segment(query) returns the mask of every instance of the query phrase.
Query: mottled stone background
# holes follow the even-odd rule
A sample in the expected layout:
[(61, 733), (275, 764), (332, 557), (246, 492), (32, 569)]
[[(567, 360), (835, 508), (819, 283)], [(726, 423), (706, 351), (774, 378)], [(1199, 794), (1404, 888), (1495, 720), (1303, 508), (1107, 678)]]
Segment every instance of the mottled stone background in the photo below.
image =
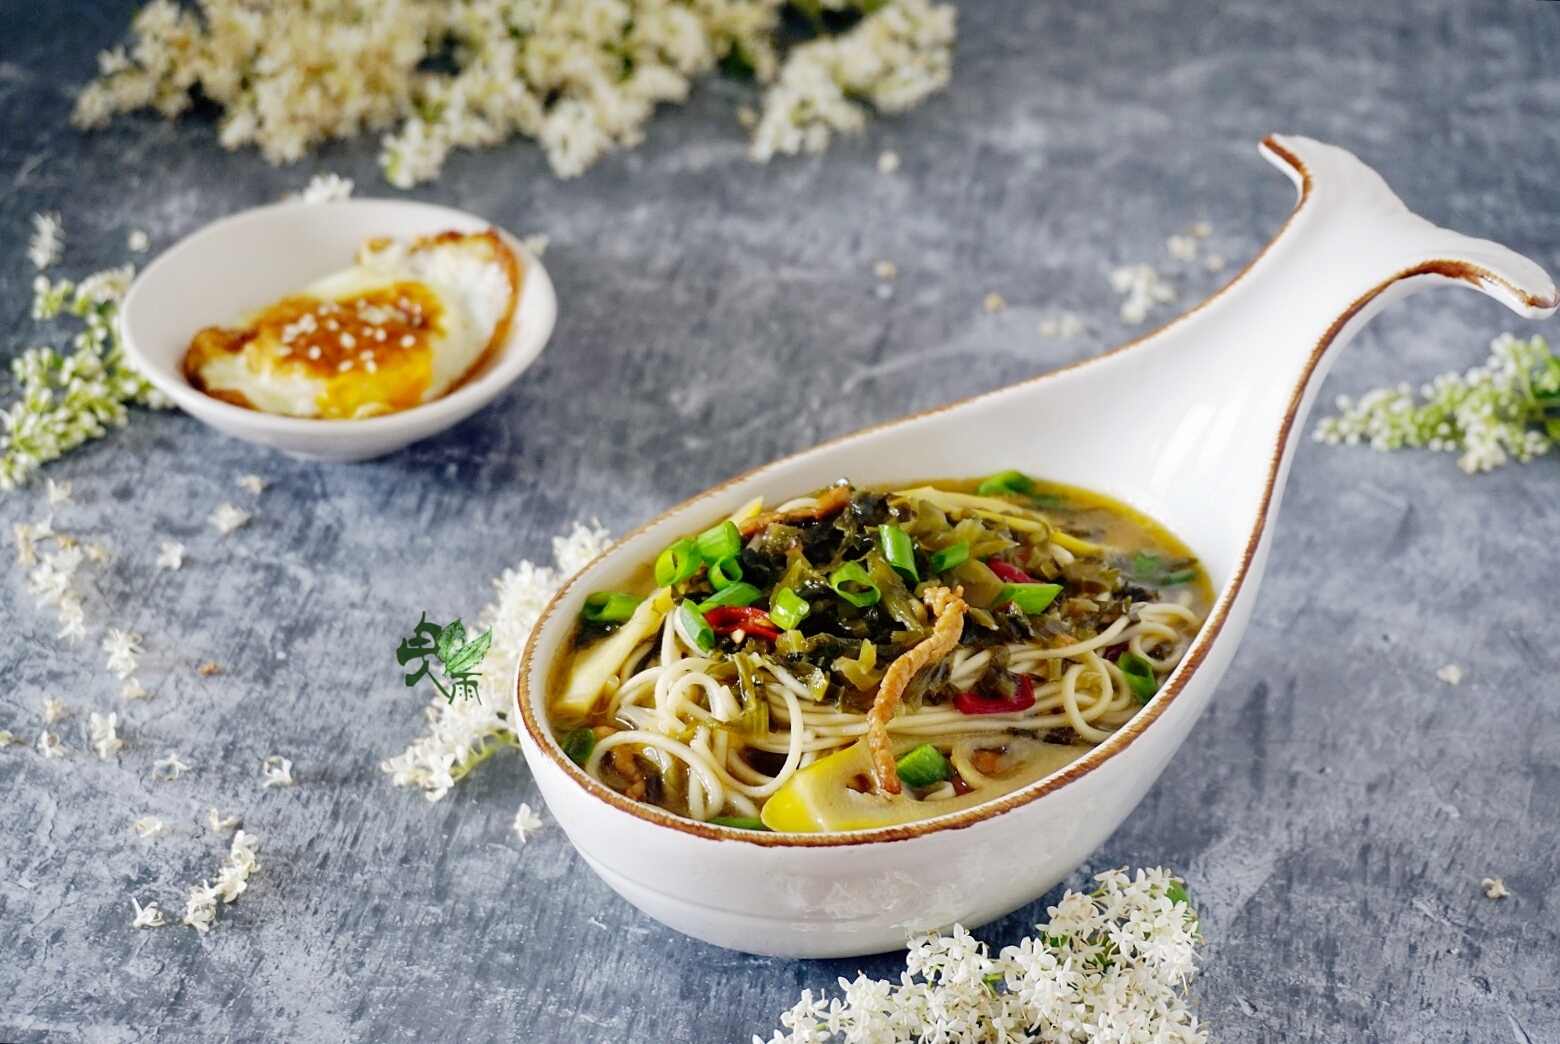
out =
[[(75, 708), (60, 730), (71, 756), (45, 761), (29, 746), (0, 751), (0, 1040), (350, 1040), (743, 1041), (770, 1030), (798, 993), (860, 970), (896, 977), (901, 957), (808, 963), (747, 957), (686, 940), (638, 914), (595, 879), (552, 825), (521, 848), (508, 829), (518, 803), (540, 801), (519, 756), (498, 757), (439, 805), (392, 787), (377, 766), (420, 731), (425, 694), (403, 688), (391, 651), (419, 614), (474, 617), (504, 566), (550, 556), (550, 537), (593, 516), (617, 533), (712, 483), (815, 441), (1087, 357), (1127, 339), (1106, 274), (1121, 262), (1158, 262), (1182, 293), (1155, 321), (1191, 306), (1254, 253), (1284, 218), (1293, 190), (1254, 153), (1265, 132), (1302, 132), (1355, 149), (1427, 217), (1507, 243), (1560, 271), (1560, 4), (1530, 0), (1112, 0), (960, 3), (961, 48), (948, 92), (815, 158), (751, 165), (734, 114), (748, 88), (714, 81), (650, 124), (644, 146), (559, 183), (530, 143), (454, 157), (440, 182), (411, 194), (476, 211), (519, 233), (547, 232), (562, 313), (550, 348), (508, 395), (451, 433), (357, 467), (309, 465), (221, 437), (180, 414), (148, 415), (47, 470), (78, 490), (56, 524), (114, 548), (86, 585), (91, 642), (68, 649), (9, 564), (0, 581), (0, 726), (34, 739), (47, 695)], [(1326, 448), (1301, 446), (1253, 626), (1207, 716), (1146, 801), (1084, 869), (1164, 863), (1185, 874), (1205, 916), (1206, 968), (1195, 990), (1218, 1041), (1560, 1041), (1560, 655), (1557, 650), (1560, 460), (1469, 479), (1445, 456)], [(67, 222), (66, 274), (122, 262), (133, 226), (162, 249), (203, 224), (335, 170), (386, 196), (368, 139), (281, 170), (216, 147), (210, 114), (171, 124), (139, 117), (86, 137), (66, 125), (71, 96), (127, 25), (134, 2), (12, 3), (0, 5), (0, 326), (6, 356), (49, 335), (29, 319), (28, 215), (58, 208)], [(1528, 327), (1474, 293), (1441, 290), (1390, 309), (1342, 357), (1322, 398), (1475, 364), (1495, 333)], [(262, 871), (211, 932), (130, 929), (130, 894), (181, 909), (184, 886), (212, 873), (223, 851), (195, 822), (216, 804), (263, 837)], [(107, 625), (143, 633), (148, 702), (123, 703), (95, 641)], [(1204, 218), (1232, 268), (1218, 277), (1168, 259), (1165, 238)], [(118, 710), (127, 747), (108, 764), (87, 753), (86, 714)], [(255, 509), (255, 522), (224, 541), (203, 519), (226, 498)], [(273, 752), (293, 758), (296, 788), (261, 790), (257, 762)], [(37, 487), (0, 496), (0, 524), (45, 515)], [(1042, 901), (980, 932), (996, 945), (1017, 940), (1045, 911)], [(174, 784), (150, 781), (150, 762), (174, 748), (197, 770)], [(1082, 336), (1046, 339), (1036, 326), (1068, 309), (1085, 318)], [(153, 569), (162, 539), (189, 545), (182, 572)], [(127, 827), (144, 813), (163, 817), (173, 835), (142, 842)], [(878, 297), (871, 268), (884, 257), (900, 265), (892, 297)], [(1478, 883), (1504, 875), (1513, 896), (1491, 902)], [(257, 499), (233, 484), (250, 471), (272, 483)], [(885, 147), (905, 160), (892, 177), (874, 169)], [(1434, 676), (1451, 661), (1468, 672), (1459, 688)], [(979, 304), (993, 289), (1012, 306), (991, 316)]]

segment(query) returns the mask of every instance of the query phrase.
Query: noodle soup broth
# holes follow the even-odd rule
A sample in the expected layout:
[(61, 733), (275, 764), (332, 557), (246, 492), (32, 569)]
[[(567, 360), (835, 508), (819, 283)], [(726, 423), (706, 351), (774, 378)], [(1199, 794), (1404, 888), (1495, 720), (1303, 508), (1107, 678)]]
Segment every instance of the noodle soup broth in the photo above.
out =
[(930, 818), (989, 801), (1051, 774), (1109, 737), (1147, 703), (1178, 663), (1213, 602), (1207, 575), (1183, 545), (1155, 522), (1101, 495), (1008, 472), (979, 481), (933, 481), (895, 488), (853, 487), (844, 481), (768, 510), (756, 501), (715, 527), (676, 541), (642, 569), (629, 590), (593, 592), (548, 686), (548, 721), (565, 752), (591, 776), (627, 797), (694, 819), (750, 829), (795, 832), (862, 830)]

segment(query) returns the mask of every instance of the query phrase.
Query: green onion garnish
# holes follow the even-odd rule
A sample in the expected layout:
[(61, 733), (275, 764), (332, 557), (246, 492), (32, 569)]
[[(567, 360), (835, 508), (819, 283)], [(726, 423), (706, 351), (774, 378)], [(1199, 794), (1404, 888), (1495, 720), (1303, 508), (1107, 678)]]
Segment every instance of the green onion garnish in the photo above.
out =
[(1132, 558), (1132, 570), (1137, 577), (1146, 578), (1157, 576), (1162, 572), (1164, 564), (1162, 557), (1156, 554), (1142, 551), (1134, 551)]
[(1145, 658), (1130, 652), (1125, 652), (1117, 659), (1117, 665), (1125, 676), (1132, 691), (1139, 703), (1146, 704), (1158, 690), (1159, 684), (1152, 665)]
[(564, 736), (561, 742), (562, 749), (566, 755), (577, 764), (583, 767), (594, 750), (598, 738), (590, 727), (581, 727), (571, 731)]
[(762, 598), (762, 592), (752, 585), (744, 582), (735, 582), (721, 589), (709, 598), (698, 605), (698, 610), (701, 614), (713, 608), (724, 606), (732, 606), (741, 607), (750, 605)]
[(931, 572), (939, 574), (956, 567), (964, 562), (968, 558), (971, 548), (969, 541), (960, 541), (955, 544), (935, 552), (930, 556), (929, 567)]
[(878, 536), (881, 552), (891, 567), (897, 572), (910, 584), (919, 583), (919, 577), (915, 561), (915, 547), (909, 535), (897, 526), (886, 522), (878, 527)]
[(810, 603), (788, 588), (780, 588), (771, 598), (769, 613), (771, 621), (783, 630), (794, 630), (811, 609)]
[(1178, 586), (1189, 582), (1197, 576), (1197, 571), (1194, 567), (1185, 569), (1166, 574), (1160, 581), (1161, 586)]
[(686, 600), (680, 603), (674, 615), (674, 626), (678, 634), (690, 646), (702, 652), (708, 652), (714, 647), (715, 637), (713, 629), (705, 619), (702, 612), (697, 609), (692, 602)]
[(905, 783), (915, 787), (924, 787), (951, 779), (953, 770), (947, 758), (932, 744), (926, 743), (915, 748), (897, 760), (896, 767), (899, 778)]
[(700, 534), (695, 541), (699, 552), (705, 562), (717, 562), (737, 556), (741, 550), (741, 533), (733, 522), (727, 520), (719, 525)]
[(656, 561), (654, 569), (656, 583), (660, 587), (669, 587), (693, 576), (704, 561), (693, 541), (686, 538), (678, 540), (661, 552)]
[(707, 821), (712, 824), (738, 829), (761, 831), (767, 831), (770, 829), (759, 819), (754, 817), (738, 816), (716, 816)]
[(881, 597), (881, 592), (860, 563), (848, 562), (835, 569), (829, 576), (829, 584), (841, 598), (857, 608), (864, 608), (877, 603)]
[(1027, 495), (1033, 490), (1035, 482), (1021, 472), (1014, 470), (1007, 470), (991, 476), (982, 481), (977, 490), (977, 494), (983, 496), (1010, 494)]
[(637, 606), (643, 601), (642, 597), (611, 591), (598, 591), (587, 596), (581, 615), (586, 621), (594, 623), (623, 623), (631, 618)]
[(711, 584), (717, 591), (729, 586), (741, 580), (743, 575), (739, 561), (735, 556), (712, 562), (708, 569), (708, 576)]
[(1000, 606), (1011, 602), (1026, 614), (1033, 615), (1041, 613), (1050, 606), (1062, 589), (1061, 585), (1053, 584), (1008, 583), (1004, 585), (994, 604)]

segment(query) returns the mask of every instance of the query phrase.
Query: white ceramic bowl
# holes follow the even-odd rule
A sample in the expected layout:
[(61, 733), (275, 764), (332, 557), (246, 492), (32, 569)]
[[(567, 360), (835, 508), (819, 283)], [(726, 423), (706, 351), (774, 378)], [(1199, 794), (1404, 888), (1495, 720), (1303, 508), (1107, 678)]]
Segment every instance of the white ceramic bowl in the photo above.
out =
[(176, 244), (144, 269), (127, 294), (119, 317), (125, 348), (133, 364), (183, 410), (224, 433), (304, 458), (338, 462), (359, 461), (381, 456), (455, 425), (494, 399), (525, 370), (545, 346), (556, 319), (556, 297), (551, 280), (540, 262), (511, 234), (498, 230), (525, 267), (522, 288), (507, 342), (478, 375), (445, 396), (409, 410), (368, 419), (334, 420), (280, 417), (234, 406), (198, 391), (184, 378), (181, 363), (195, 333), (206, 326), (234, 324), (243, 313), (265, 306), (351, 264), (360, 245), (374, 237), (410, 238), (445, 231), (480, 232), (495, 226), (480, 217), (444, 206), (405, 200), (367, 199), (322, 203), (284, 203), (248, 210), (211, 224)]
[[(1537, 265), (1497, 245), (1447, 232), (1409, 213), (1380, 177), (1345, 151), (1301, 138), (1272, 138), (1263, 150), (1300, 188), (1300, 203), (1275, 240), (1226, 290), (1145, 339), (1076, 366), (957, 404), (858, 433), (758, 469), (683, 504), (624, 538), (561, 590), (539, 620), (518, 670), (515, 707), (523, 751), (551, 811), (589, 865), (630, 902), (675, 929), (728, 948), (785, 956), (826, 957), (866, 954), (900, 946), (910, 932), (990, 921), (1038, 898), (1080, 864), (1131, 812), (1191, 731), (1233, 655), (1254, 604), (1287, 470), (1309, 406), (1332, 358), (1368, 318), (1395, 299), (1431, 285), (1472, 285), (1531, 318), (1551, 314), (1558, 303), (1555, 285)], [(759, 833), (695, 823), (627, 799), (585, 776), (563, 753), (544, 722), (547, 685), (589, 591), (619, 588), (673, 539), (713, 524), (758, 493), (774, 503), (846, 475), (861, 485), (986, 474), (1007, 468), (1102, 491), (1164, 522), (1200, 556), (1219, 595), (1207, 622), (1159, 694), (1111, 738), (1051, 777), (979, 807), (906, 826), (833, 834)]]

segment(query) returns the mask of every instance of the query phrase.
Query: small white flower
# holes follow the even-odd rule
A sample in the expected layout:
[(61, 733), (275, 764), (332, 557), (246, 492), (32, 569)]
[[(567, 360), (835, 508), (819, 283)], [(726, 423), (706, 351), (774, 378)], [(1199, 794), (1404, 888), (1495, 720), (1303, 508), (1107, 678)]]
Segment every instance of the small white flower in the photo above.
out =
[(24, 745), (25, 741), (15, 735), (8, 730), (0, 729), (0, 747), (11, 745)]
[(39, 271), (46, 269), (59, 261), (62, 257), (64, 237), (60, 215), (56, 213), (35, 213), (32, 217), (33, 233), (28, 245), (27, 256)]
[(250, 513), (238, 508), (230, 502), (224, 502), (208, 519), (209, 523), (217, 529), (223, 536), (227, 536), (247, 523), (253, 517)]
[(100, 564), (107, 561), (110, 557), (110, 553), (107, 547), (99, 543), (93, 542), (87, 542), (82, 545), (84, 556), (86, 560), (95, 564)]
[(550, 244), (550, 235), (538, 233), (522, 238), (522, 245), (535, 257), (539, 259), (544, 256)]
[(235, 828), (241, 823), (240, 817), (234, 816), (223, 818), (215, 807), (209, 810), (207, 820), (208, 828), (212, 833), (219, 834)]
[(54, 732), (45, 731), (40, 733), (36, 746), (45, 759), (51, 758), (62, 757), (69, 751), (62, 744), (58, 736)]
[(264, 759), (261, 766), (261, 772), (266, 778), (265, 787), (278, 786), (289, 787), (295, 785), (291, 773), (292, 761), (279, 755), (273, 755)]
[(354, 188), (354, 181), (333, 173), (321, 173), (313, 176), (304, 190), (284, 196), (284, 201), (313, 204), (339, 201), (351, 198)]
[(1007, 303), (1004, 297), (1000, 294), (994, 291), (988, 293), (984, 298), (982, 302), (982, 309), (989, 314), (993, 314), (1001, 311), (1007, 308)]
[(108, 653), (107, 669), (122, 681), (134, 673), (138, 665), (139, 656), (143, 653), (138, 634), (118, 629), (108, 629), (101, 643), (103, 651)]
[(529, 807), (528, 803), (521, 803), (513, 821), (513, 828), (522, 846), (528, 839), (528, 835), (541, 829), (543, 822), (540, 816)]
[(882, 280), (891, 280), (897, 277), (899, 270), (894, 262), (887, 260), (879, 260), (874, 267), (874, 274), (877, 279)]
[(210, 887), (209, 882), (204, 882), (199, 886), (191, 886), (185, 914), (182, 923), (195, 928), (203, 934), (208, 930), (216, 918), (218, 893)]
[(1211, 273), (1216, 273), (1222, 271), (1226, 266), (1226, 260), (1221, 254), (1211, 253), (1204, 259), (1204, 266), (1205, 270)]
[(1493, 900), (1507, 897), (1511, 894), (1501, 877), (1486, 877), (1481, 881), (1481, 885), (1487, 897)]
[(1213, 226), (1208, 222), (1204, 220), (1194, 222), (1190, 225), (1188, 230), (1190, 235), (1198, 239), (1205, 239), (1212, 235), (1213, 231)]
[(45, 724), (52, 724), (70, 715), (70, 709), (60, 699), (49, 697), (44, 700), (42, 716)]
[(901, 163), (901, 156), (895, 150), (884, 150), (878, 157), (876, 165), (878, 173), (887, 175), (894, 173), (900, 169)]
[(120, 688), (119, 695), (122, 699), (131, 700), (142, 700), (148, 697), (148, 692), (142, 685), (137, 678), (132, 677)]
[(266, 482), (261, 476), (254, 474), (247, 474), (237, 478), (237, 486), (255, 495), (261, 494), (266, 487)]
[(123, 746), (123, 741), (117, 737), (117, 714), (111, 713), (105, 716), (93, 711), (90, 715), (89, 726), (93, 748), (97, 753), (101, 760), (110, 760)]
[(160, 569), (176, 570), (182, 567), (185, 546), (178, 542), (166, 541), (161, 544), (158, 556), (155, 563), (156, 567)]
[(1464, 670), (1457, 664), (1448, 664), (1436, 670), (1436, 677), (1446, 683), (1453, 686), (1459, 686), (1464, 676)]
[(149, 250), (151, 243), (149, 235), (142, 229), (132, 229), (127, 235), (127, 249), (134, 253), (142, 253)]
[(172, 781), (177, 779), (187, 772), (191, 771), (191, 766), (182, 762), (176, 752), (170, 751), (162, 758), (154, 762), (151, 774), (153, 778), (163, 781)]
[(1166, 248), (1171, 257), (1178, 261), (1189, 262), (1196, 258), (1198, 247), (1197, 240), (1191, 236), (1185, 235), (1172, 235), (1167, 239)]
[(151, 901), (143, 908), (137, 899), (132, 896), (132, 901), (135, 911), (135, 916), (132, 923), (133, 928), (161, 927), (165, 925), (163, 914), (159, 909), (157, 900)]
[(1138, 264), (1119, 267), (1111, 272), (1109, 281), (1116, 292), (1125, 296), (1119, 310), (1119, 317), (1123, 323), (1136, 324), (1144, 321), (1153, 306), (1173, 301), (1177, 296), (1175, 288), (1152, 265)]
[(51, 506), (70, 504), (74, 485), (69, 481), (56, 482), (53, 478), (45, 479), (46, 502)]
[(145, 816), (138, 819), (131, 824), (131, 828), (140, 838), (148, 838), (156, 836), (165, 831), (165, 824), (155, 816)]

